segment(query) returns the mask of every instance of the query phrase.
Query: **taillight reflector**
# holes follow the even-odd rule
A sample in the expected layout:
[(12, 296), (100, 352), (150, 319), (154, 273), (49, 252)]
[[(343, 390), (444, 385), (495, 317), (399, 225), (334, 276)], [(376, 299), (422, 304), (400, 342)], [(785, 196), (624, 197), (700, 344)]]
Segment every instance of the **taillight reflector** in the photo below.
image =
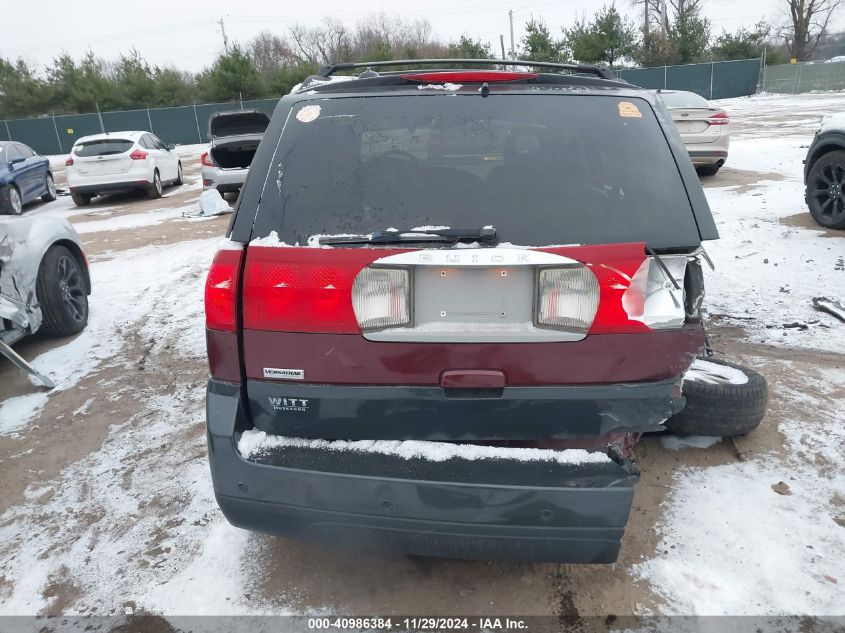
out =
[(364, 330), (404, 325), (410, 323), (410, 273), (407, 269), (393, 268), (380, 268), (364, 267), (356, 277), (353, 284), (352, 295), (353, 309), (359, 325)]
[(464, 83), (502, 82), (535, 79), (539, 77), (537, 73), (502, 71), (450, 71), (448, 72), (412, 73), (399, 75), (405, 80), (424, 83), (445, 83), (449, 82)]
[(203, 152), (201, 155), (201, 164), (205, 166), (213, 167), (214, 163), (211, 158), (209, 152)]
[(730, 121), (728, 113), (724, 111), (721, 111), (714, 114), (707, 119), (710, 125), (728, 125)]
[(220, 250), (215, 256), (208, 274), (205, 287), (205, 301), (206, 327), (210, 329), (234, 332), (237, 328), (237, 298), (239, 272), (243, 250), (235, 248), (226, 248)]
[(595, 275), (584, 265), (573, 265), (565, 267), (540, 269), (537, 281), (537, 321), (539, 325), (586, 333), (593, 321), (599, 304), (599, 286)]
[(130, 153), (129, 157), (133, 160), (145, 160), (148, 156), (148, 152), (138, 149), (136, 149)]
[(64, 166), (72, 166), (74, 163), (73, 157), (71, 156), (69, 156), (66, 160), (64, 164), (66, 165)]

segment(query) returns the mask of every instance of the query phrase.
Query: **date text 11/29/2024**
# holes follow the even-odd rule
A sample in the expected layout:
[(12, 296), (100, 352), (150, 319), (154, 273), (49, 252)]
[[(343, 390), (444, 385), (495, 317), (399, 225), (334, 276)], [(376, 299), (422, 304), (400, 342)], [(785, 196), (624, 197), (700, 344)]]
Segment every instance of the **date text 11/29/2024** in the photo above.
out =
[(493, 630), (527, 630), (527, 622), (521, 618), (499, 617), (395, 617), (391, 618), (373, 617), (326, 617), (324, 618), (308, 618), (308, 630), (353, 630), (357, 631), (364, 630), (380, 631), (399, 630), (428, 631), (468, 630), (488, 631)]

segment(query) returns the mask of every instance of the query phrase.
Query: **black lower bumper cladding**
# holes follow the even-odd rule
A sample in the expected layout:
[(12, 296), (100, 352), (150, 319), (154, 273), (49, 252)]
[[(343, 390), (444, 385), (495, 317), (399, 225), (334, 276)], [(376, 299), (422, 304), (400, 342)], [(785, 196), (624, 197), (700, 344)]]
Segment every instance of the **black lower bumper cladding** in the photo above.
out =
[(207, 411), (210, 464), (217, 501), (228, 520), (238, 527), (289, 537), (313, 539), (348, 546), (421, 555), (467, 559), (607, 563), (615, 562), (630, 509), (638, 473), (630, 463), (605, 462), (568, 464), (506, 459), (451, 459), (439, 461), (365, 452), (286, 446), (269, 450), (247, 460), (237, 450), (238, 437), (251, 426), (242, 401), (240, 386), (211, 380), (208, 387)]

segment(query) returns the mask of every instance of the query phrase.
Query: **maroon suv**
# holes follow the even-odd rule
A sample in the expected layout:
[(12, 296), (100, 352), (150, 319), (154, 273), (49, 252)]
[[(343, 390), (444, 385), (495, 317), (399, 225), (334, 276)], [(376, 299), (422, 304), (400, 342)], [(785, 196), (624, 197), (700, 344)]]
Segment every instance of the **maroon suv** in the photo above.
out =
[[(413, 62), (415, 69), (335, 77), (335, 71), (364, 68), (359, 64), (331, 65), (280, 100), (256, 155), (223, 246), (215, 258), (205, 287), (210, 375), (207, 405), (210, 462), (217, 500), (229, 522), (246, 529), (433, 556), (604, 563), (615, 561), (638, 477), (631, 450), (641, 433), (657, 430), (684, 405), (680, 378), (705, 342), (699, 311), (704, 292), (699, 257), (702, 241), (718, 237), (705, 197), (671, 117), (652, 93), (617, 80), (598, 67), (536, 63), (546, 73), (517, 70), (440, 70), (470, 61)], [(398, 62), (367, 64), (381, 70)]]

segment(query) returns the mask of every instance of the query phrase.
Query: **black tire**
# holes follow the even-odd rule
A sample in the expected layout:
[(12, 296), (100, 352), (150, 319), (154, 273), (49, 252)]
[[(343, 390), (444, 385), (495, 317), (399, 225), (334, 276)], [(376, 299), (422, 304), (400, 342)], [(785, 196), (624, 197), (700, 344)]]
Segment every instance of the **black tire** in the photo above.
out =
[(88, 206), (91, 202), (93, 195), (89, 194), (71, 193), (71, 198), (75, 205), (79, 207)]
[(180, 160), (178, 164), (177, 177), (173, 184), (176, 186), (180, 186), (184, 184), (183, 175), (183, 170), (182, 165)]
[(702, 360), (740, 370), (748, 377), (747, 383), (739, 385), (731, 384), (711, 384), (685, 379), (683, 386), (683, 394), (686, 399), (685, 408), (666, 422), (667, 430), (677, 435), (695, 435), (727, 437), (744, 435), (755, 429), (760, 423), (765, 415), (768, 398), (768, 390), (765, 378), (755, 371), (729, 362), (702, 356)]
[(814, 220), (823, 227), (833, 229), (845, 229), (845, 151), (833, 151), (823, 155), (814, 162), (808, 174), (805, 193), (805, 201)]
[(57, 195), (56, 191), (55, 184), (52, 174), (48, 173), (45, 180), (45, 186), (46, 192), (41, 196), (42, 202), (51, 202), (57, 200)]
[(12, 215), (21, 215), (23, 206), (22, 203), (22, 199), (19, 191), (15, 185), (9, 185), (0, 190), (0, 211), (5, 214)]
[(78, 333), (86, 326), (88, 319), (88, 302), (84, 276), (81, 264), (70, 250), (63, 246), (55, 245), (48, 250), (40, 265), (36, 285), (36, 293), (42, 312), (42, 322), (40, 332), (48, 336), (66, 336)]
[(155, 168), (153, 178), (153, 184), (148, 187), (147, 192), (148, 197), (152, 199), (156, 199), (162, 197), (163, 188), (159, 171)]
[(701, 166), (697, 168), (697, 172), (699, 176), (703, 176), (708, 177), (716, 175), (720, 169), (722, 165), (715, 165)]

